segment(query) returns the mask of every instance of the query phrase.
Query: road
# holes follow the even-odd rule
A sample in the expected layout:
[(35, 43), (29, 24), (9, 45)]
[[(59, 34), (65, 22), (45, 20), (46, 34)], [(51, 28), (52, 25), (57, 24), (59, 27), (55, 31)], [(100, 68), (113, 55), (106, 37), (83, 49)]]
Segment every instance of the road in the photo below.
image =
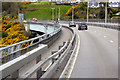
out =
[(78, 44), (80, 43), (80, 45), (78, 45), (77, 44), (78, 54), (76, 58), (75, 64), (73, 65), (72, 72), (70, 75), (71, 78), (117, 78), (118, 76), (118, 31), (111, 29), (102, 28), (95, 26), (90, 26), (89, 25), (88, 30), (79, 30), (78, 32), (77, 27), (72, 29), (77, 33), (78, 40)]

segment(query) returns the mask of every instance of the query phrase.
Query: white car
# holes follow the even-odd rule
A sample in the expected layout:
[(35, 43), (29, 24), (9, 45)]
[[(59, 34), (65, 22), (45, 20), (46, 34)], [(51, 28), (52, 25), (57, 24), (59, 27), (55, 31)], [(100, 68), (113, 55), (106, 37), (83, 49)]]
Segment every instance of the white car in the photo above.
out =
[(72, 26), (76, 27), (76, 25), (75, 21), (70, 21), (69, 26), (69, 27), (73, 27)]

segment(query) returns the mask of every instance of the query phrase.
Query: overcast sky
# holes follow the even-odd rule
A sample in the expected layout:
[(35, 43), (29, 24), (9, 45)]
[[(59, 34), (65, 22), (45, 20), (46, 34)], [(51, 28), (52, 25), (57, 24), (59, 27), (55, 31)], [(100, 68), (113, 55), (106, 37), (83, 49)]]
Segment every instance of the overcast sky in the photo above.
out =
[[(109, 2), (120, 2), (120, 0), (109, 0)], [(81, 0), (73, 0), (73, 1), (81, 1)], [(101, 0), (102, 2), (103, 0)], [(100, 1), (100, 0), (97, 0)], [(72, 0), (71, 0), (72, 1)]]
[(109, 0), (109, 2), (120, 2), (120, 0)]

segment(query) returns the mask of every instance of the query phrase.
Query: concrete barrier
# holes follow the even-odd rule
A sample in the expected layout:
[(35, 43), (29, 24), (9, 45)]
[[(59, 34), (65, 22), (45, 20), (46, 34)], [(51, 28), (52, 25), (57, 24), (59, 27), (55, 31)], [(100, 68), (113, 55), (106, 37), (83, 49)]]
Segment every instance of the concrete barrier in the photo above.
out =
[[(22, 67), (31, 61), (36, 58), (40, 55), (44, 53), (44, 51), (48, 50), (47, 49), (47, 45), (41, 45), (41, 46), (31, 51), (26, 53), (27, 54), (24, 54), (19, 57), (17, 57), (17, 58), (10, 61), (0, 66), (0, 73), (2, 73), (2, 76), (0, 76), (0, 79), (2, 79), (8, 76), (8, 75), (12, 75), (12, 78), (18, 78), (19, 76), (18, 77), (19, 73), (19, 72), (16, 73), (16, 71), (17, 71)], [(12, 74), (18, 74), (16, 75), (18, 76), (14, 75)]]

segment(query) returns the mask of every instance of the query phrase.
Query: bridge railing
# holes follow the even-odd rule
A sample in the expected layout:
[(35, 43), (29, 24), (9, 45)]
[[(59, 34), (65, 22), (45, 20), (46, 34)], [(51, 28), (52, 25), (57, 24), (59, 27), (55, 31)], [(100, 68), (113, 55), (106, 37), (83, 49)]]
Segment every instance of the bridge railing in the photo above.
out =
[[(69, 60), (69, 57), (70, 59), (72, 52), (74, 55), (74, 51), (75, 47), (73, 47), (77, 44), (75, 44), (76, 42), (76, 34), (73, 29), (69, 28), (70, 27), (62, 26), (69, 29), (73, 34), (72, 38), (70, 42), (66, 42), (66, 44), (57, 52), (53, 54), (61, 54), (61, 55), (54, 63), (41, 77), (39, 80), (44, 80), (46, 78), (54, 78), (51, 76), (55, 76), (56, 74), (59, 75), (59, 77), (58, 77), (59, 79), (61, 74), (63, 70), (61, 67), (64, 66), (66, 66)], [(61, 70), (61, 73), (59, 74), (58, 74), (59, 72), (57, 74), (57, 70), (58, 71)]]
[[(2, 74), (2, 76), (0, 76), (0, 79), (7, 79), (9, 77), (17, 79), (17, 78), (24, 79), (29, 78), (33, 75), (35, 74), (33, 73), (37, 73), (37, 79), (41, 78), (39, 77), (44, 78), (49, 78), (56, 73), (56, 70), (62, 66), (63, 66), (64, 63), (68, 61), (66, 60), (68, 60), (70, 55), (71, 55), (72, 50), (73, 50), (76, 39), (76, 35), (74, 31), (71, 28), (67, 27), (65, 28), (68, 28), (73, 34), (73, 36), (70, 42), (68, 42), (66, 41), (61, 48), (61, 45), (59, 49), (59, 50), (52, 55), (42, 60), (43, 59), (39, 59), (40, 57), (41, 55), (42, 57), (43, 52), (47, 50), (47, 45), (40, 44), (40, 46), (31, 51), (27, 52), (27, 53), (22, 55), (19, 57), (15, 58), (15, 59), (8, 62), (0, 66), (0, 74)], [(19, 75), (19, 72), (21, 68), (22, 68), (33, 60), (34, 60), (38, 63), (36, 63), (32, 66), (26, 70), (25, 71), (25, 72)], [(52, 66), (51, 64), (46, 71), (43, 70), (45, 65), (47, 64), (48, 65), (47, 61), (48, 63), (49, 61), (52, 62)], [(65, 27), (64, 25), (63, 27)]]
[[(49, 34), (45, 34), (41, 36), (40, 36), (30, 39), (23, 41), (10, 45), (6, 46), (2, 48), (0, 48), (0, 64), (6, 63), (7, 62), (25, 53), (28, 51), (30, 51), (30, 50), (35, 48), (39, 46), (41, 41), (43, 41), (54, 35), (60, 31), (61, 30), (61, 26), (59, 24), (47, 23), (38, 23), (39, 24), (47, 26), (46, 25), (48, 26), (51, 25), (55, 27), (58, 27), (58, 29), (57, 29), (53, 32)], [(23, 45), (27, 45), (28, 46), (20, 47)], [(32, 22), (32, 23), (37, 24), (33, 22)]]
[[(108, 23), (96, 22), (92, 22), (80, 21), (75, 21), (76, 23), (77, 24), (81, 22), (84, 22), (88, 24), (89, 25), (101, 27), (105, 28), (109, 28), (117, 30), (120, 30), (120, 24), (116, 23)], [(60, 21), (60, 23), (69, 23), (71, 21)]]
[[(105, 23), (105, 19), (88, 19), (88, 22), (92, 22)], [(107, 23), (119, 23), (120, 19), (120, 18), (116, 19), (107, 19)], [(85, 22), (87, 22), (87, 19), (74, 19), (74, 21)], [(71, 21), (71, 19), (65, 19), (67, 20), (62, 20), (65, 21)]]
[(91, 22), (87, 22), (88, 25), (97, 26), (105, 28), (109, 28), (117, 30), (120, 30), (120, 24), (116, 24), (108, 23), (99, 23), (93, 22), (95, 23)]
[[(39, 70), (40, 70), (42, 71), (38, 71), (42, 74), (40, 74), (41, 76), (40, 75), (40, 80), (43, 79), (47, 78), (51, 78), (51, 76), (55, 74), (57, 69), (61, 67), (61, 65), (62, 67), (64, 63), (67, 62), (66, 58), (70, 59), (69, 58), (68, 56), (72, 55), (71, 54), (71, 52), (74, 47), (74, 46), (76, 39), (76, 34), (71, 28), (64, 26), (62, 26), (67, 28), (70, 29), (73, 34), (73, 36), (70, 42), (67, 41), (65, 42), (63, 47), (62, 47), (56, 52), (55, 53), (44, 60), (39, 62), (23, 74), (24, 75), (22, 75), (18, 77), (24, 79), (29, 78), (33, 75)], [(53, 62), (52, 63), (52, 64), (45, 72), (45, 73), (41, 73), (44, 72), (41, 68), (43, 67), (41, 66), (43, 66), (49, 61)]]

